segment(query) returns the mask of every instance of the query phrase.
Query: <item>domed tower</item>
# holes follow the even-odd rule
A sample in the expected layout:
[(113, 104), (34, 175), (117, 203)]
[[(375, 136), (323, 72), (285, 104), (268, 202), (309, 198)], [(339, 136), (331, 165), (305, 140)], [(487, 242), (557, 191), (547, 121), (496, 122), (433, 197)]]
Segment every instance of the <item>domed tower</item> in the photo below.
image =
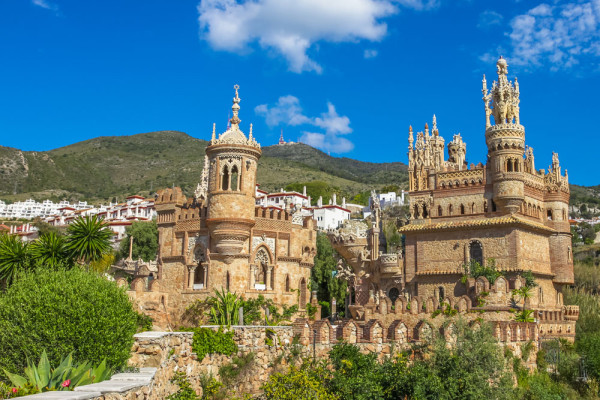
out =
[(239, 125), (241, 121), (238, 116), (240, 99), (238, 95), (239, 86), (235, 84), (235, 95), (232, 108), (233, 116), (230, 120), (230, 127), (216, 139), (214, 123), (212, 137), (206, 152), (209, 162), (207, 225), (210, 231), (213, 251), (228, 256), (239, 254), (244, 247), (248, 248), (247, 244), (255, 221), (254, 217), (257, 164), (261, 154), (260, 146), (253, 138), (251, 125), (248, 139), (240, 129)]
[[(520, 124), (519, 115), (519, 87), (516, 77), (513, 85), (507, 78), (507, 63), (501, 56), (497, 63), (498, 82), (494, 82), (489, 93), (484, 75), (482, 92), (485, 106), (486, 118), (486, 129), (485, 134), (490, 166), (490, 171), (493, 184), (493, 199), (500, 213), (511, 214), (518, 212), (524, 198), (523, 167), (523, 156), (525, 149), (525, 128)], [(489, 117), (493, 116), (493, 124)]]

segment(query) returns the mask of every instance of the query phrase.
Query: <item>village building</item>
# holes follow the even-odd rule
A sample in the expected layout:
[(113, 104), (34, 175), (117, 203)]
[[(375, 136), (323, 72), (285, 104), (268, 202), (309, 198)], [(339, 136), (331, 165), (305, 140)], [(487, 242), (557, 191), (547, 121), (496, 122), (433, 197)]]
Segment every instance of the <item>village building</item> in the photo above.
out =
[[(193, 197), (187, 198), (178, 187), (158, 191), (155, 202), (159, 235), (158, 272), (153, 280), (133, 279), (130, 293), (140, 308), (153, 317), (156, 326), (164, 327), (179, 321), (186, 308), (196, 300), (213, 296), (216, 290), (227, 290), (248, 299), (262, 295), (280, 305), (297, 305), (303, 310), (308, 302), (308, 285), (316, 249), (316, 227), (311, 216), (304, 216), (301, 210), (305, 195), (282, 193), (271, 196), (257, 189), (256, 180), (258, 161), (262, 153), (261, 148), (254, 138), (251, 124), (248, 137), (240, 130), (238, 86), (232, 108), (233, 114), (228, 129), (217, 137), (214, 124), (212, 138), (206, 150), (205, 160), (200, 182)], [(282, 202), (284, 198), (301, 199), (300, 203)]]

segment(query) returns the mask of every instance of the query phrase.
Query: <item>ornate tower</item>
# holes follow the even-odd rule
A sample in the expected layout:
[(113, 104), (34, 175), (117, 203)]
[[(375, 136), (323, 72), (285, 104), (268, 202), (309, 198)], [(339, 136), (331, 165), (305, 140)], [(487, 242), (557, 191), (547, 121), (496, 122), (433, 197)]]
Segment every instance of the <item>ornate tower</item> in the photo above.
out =
[(208, 207), (206, 223), (210, 231), (211, 239), (211, 250), (226, 256), (232, 256), (240, 253), (244, 248), (248, 249), (247, 243), (255, 223), (254, 214), (256, 177), (258, 160), (261, 155), (260, 145), (253, 139), (251, 125), (248, 139), (238, 127), (241, 121), (238, 116), (240, 99), (238, 95), (239, 86), (235, 84), (235, 95), (232, 108), (233, 116), (230, 120), (230, 127), (216, 139), (214, 124), (212, 138), (209, 145), (206, 149), (206, 155), (209, 161), (208, 184)]
[[(523, 156), (525, 149), (525, 130), (519, 120), (519, 87), (516, 77), (513, 85), (507, 78), (507, 61), (501, 57), (497, 62), (498, 83), (494, 81), (491, 90), (488, 92), (485, 76), (483, 78), (483, 86), (482, 90), (486, 116), (486, 129), (485, 134), (491, 168), (490, 170), (493, 183), (493, 199), (499, 212), (512, 214), (518, 212), (524, 198), (523, 167)], [(490, 117), (493, 117), (493, 125)]]

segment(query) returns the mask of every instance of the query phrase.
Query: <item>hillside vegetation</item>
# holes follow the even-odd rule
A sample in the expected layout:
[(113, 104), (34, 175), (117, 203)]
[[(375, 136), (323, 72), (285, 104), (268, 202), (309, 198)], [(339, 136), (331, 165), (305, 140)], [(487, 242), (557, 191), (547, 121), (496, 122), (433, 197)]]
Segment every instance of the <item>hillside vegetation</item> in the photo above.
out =
[[(148, 196), (157, 189), (174, 185), (180, 186), (188, 196), (193, 192), (200, 177), (207, 142), (176, 131), (160, 131), (129, 136), (101, 137), (84, 141), (50, 151), (40, 152), (23, 151), (0, 146), (0, 198), (9, 201), (22, 200), (30, 197), (34, 199), (108, 201), (114, 198), (121, 200), (127, 195), (138, 194)], [(365, 191), (391, 185), (405, 186), (407, 180), (406, 165), (399, 163), (369, 163), (346, 158), (335, 158), (305, 144), (263, 147), (263, 155), (259, 163), (258, 182), (265, 191), (277, 190), (295, 182), (323, 181), (338, 193), (350, 197)]]

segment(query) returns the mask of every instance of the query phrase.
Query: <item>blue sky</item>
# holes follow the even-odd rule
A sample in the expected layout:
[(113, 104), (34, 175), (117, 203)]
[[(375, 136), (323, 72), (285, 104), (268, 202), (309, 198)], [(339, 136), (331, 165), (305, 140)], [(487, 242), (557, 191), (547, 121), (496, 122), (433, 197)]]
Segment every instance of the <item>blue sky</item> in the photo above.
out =
[(0, 3), (0, 145), (30, 150), (47, 150), (98, 136), (124, 135), (161, 130), (180, 130), (198, 138), (209, 139), (214, 121), (219, 132), (225, 130), (235, 83), (240, 85), (242, 129), (248, 132), (248, 123), (254, 123), (254, 135), (263, 146), (277, 142), (281, 128), (287, 140), (302, 140), (335, 155), (377, 162), (406, 161), (408, 125), (420, 131), (435, 112), (440, 133), (448, 141), (459, 131), (467, 143), (467, 161), (485, 163), (484, 110), (481, 98), (481, 77), (485, 72), (489, 84), (496, 77), (495, 61), (501, 53), (509, 62), (509, 77), (518, 76), (521, 90), (521, 123), (525, 125), (527, 143), (533, 147), (538, 169), (551, 164), (551, 151), (556, 151), (573, 184), (600, 184), (596, 171), (599, 143), (597, 96), (600, 86), (600, 0), (561, 1), (507, 0), (256, 0), (152, 1), (5, 0)]

